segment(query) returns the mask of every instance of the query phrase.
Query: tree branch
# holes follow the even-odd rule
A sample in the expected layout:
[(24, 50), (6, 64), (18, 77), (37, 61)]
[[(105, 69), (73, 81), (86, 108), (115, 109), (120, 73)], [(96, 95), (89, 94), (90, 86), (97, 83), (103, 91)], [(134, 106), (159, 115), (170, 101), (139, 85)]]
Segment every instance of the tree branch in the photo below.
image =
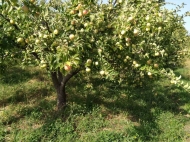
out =
[(58, 87), (59, 89), (60, 83), (57, 77), (57, 72), (53, 71), (52, 73), (51, 71), (51, 76), (54, 86), (56, 89), (57, 91)]
[(79, 72), (80, 72), (80, 69), (75, 69), (77, 70), (72, 71), (69, 73), (64, 77), (62, 82), (61, 83), (62, 86), (66, 85), (67, 82), (75, 75)]
[(38, 60), (40, 60), (40, 59), (37, 53), (35, 52), (30, 53)]
[(63, 79), (63, 76), (61, 72), (60, 73), (60, 69), (58, 69), (58, 79), (60, 83)]
[[(0, 13), (0, 16), (8, 22), (10, 22), (10, 19), (5, 17), (4, 15)], [(15, 24), (12, 25), (16, 28), (14, 29), (20, 30), (20, 28)]]
[(44, 24), (50, 34), (51, 33), (53, 32), (51, 31), (47, 22), (48, 21), (43, 20), (42, 23), (43, 26)]

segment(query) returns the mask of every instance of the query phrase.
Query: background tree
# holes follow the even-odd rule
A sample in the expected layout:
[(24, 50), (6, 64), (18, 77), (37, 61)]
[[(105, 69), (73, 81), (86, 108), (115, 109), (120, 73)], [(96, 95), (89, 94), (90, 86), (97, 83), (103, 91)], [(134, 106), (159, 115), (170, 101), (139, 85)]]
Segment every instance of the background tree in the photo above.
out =
[(33, 64), (47, 69), (51, 75), (53, 83), (57, 92), (57, 101), (58, 109), (63, 108), (66, 104), (66, 84), (72, 77), (81, 71), (88, 76), (96, 76), (100, 78), (108, 79), (122, 83), (127, 83), (129, 87), (143, 86), (161, 77), (169, 77), (172, 83), (179, 83), (179, 78), (175, 76), (170, 68), (171, 61), (176, 62), (180, 59), (175, 57), (186, 47), (180, 46), (184, 39), (175, 39), (175, 31), (183, 29), (183, 19), (174, 12), (169, 11), (166, 9), (160, 9), (160, 5), (156, 2), (143, 0), (137, 4), (133, 0), (129, 1), (120, 0), (116, 1), (111, 1), (107, 4), (103, 4), (95, 0), (85, 1), (81, 0), (59, 1), (55, 0), (45, 1), (26, 0), (22, 1), (14, 0), (7, 0), (2, 2), (0, 9), (0, 17), (2, 22), (0, 35), (1, 39), (0, 44), (4, 57), (5, 52), (10, 53), (14, 52), (23, 55), (22, 64)]

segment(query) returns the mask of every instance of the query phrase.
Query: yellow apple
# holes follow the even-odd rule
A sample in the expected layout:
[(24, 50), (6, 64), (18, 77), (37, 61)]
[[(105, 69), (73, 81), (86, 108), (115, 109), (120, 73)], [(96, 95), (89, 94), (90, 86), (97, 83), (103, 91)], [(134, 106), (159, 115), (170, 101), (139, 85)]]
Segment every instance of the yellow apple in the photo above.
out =
[(69, 37), (70, 40), (74, 40), (75, 36), (74, 34), (70, 34)]

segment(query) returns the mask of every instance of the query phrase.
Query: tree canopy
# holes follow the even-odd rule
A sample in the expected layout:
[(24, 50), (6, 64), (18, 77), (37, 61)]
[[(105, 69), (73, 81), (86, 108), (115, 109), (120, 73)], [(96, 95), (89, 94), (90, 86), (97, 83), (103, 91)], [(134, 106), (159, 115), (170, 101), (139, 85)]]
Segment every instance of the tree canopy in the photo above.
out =
[(85, 0), (75, 0), (63, 1), (52, 0), (48, 1), (42, 0), (38, 1), (32, 0), (25, 0), (21, 1), (15, 0), (2, 1), (0, 8), (0, 35), (1, 59), (13, 57), (18, 54), (23, 56), (22, 64), (33, 64), (47, 69), (51, 74), (53, 82), (58, 94), (58, 106), (65, 104), (66, 99), (65, 86), (71, 77), (81, 71), (85, 71), (86, 74), (92, 76), (97, 75), (101, 78), (104, 78), (121, 83), (126, 83), (131, 87), (142, 86), (161, 77), (169, 77), (172, 83), (176, 84), (180, 82), (178, 77), (173, 74), (172, 69), (176, 66), (180, 65), (181, 61), (186, 53), (186, 46), (181, 46), (185, 40), (187, 35), (176, 32), (183, 30), (183, 18), (176, 13), (177, 12), (159, 8), (162, 4), (156, 1), (142, 0), (137, 3), (133, 0), (123, 1), (125, 0), (111, 1), (107, 5), (95, 0), (83, 1)]

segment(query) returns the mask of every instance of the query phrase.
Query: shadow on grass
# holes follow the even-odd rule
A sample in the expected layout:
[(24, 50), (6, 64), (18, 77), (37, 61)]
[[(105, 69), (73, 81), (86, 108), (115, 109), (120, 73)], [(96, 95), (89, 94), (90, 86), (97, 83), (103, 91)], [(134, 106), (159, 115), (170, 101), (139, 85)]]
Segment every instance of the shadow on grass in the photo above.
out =
[(85, 84), (77, 84), (77, 82), (72, 82), (72, 86), (78, 86), (80, 87), (75, 87), (75, 91), (73, 94), (74, 89), (69, 93), (73, 93), (71, 96), (68, 101), (74, 102), (81, 105), (85, 104), (89, 111), (93, 110), (96, 105), (102, 105), (107, 108), (108, 112), (102, 115), (114, 114), (118, 114), (126, 111), (129, 115), (128, 119), (139, 124), (140, 125), (134, 126), (134, 130), (143, 141), (151, 141), (154, 136), (162, 132), (156, 121), (158, 116), (163, 112), (170, 112), (173, 114), (185, 114), (189, 113), (180, 107), (184, 105), (190, 103), (190, 94), (182, 89), (171, 86), (161, 84), (157, 83), (150, 87), (130, 89), (126, 87), (121, 87), (117, 84), (111, 83), (113, 82), (108, 82), (104, 81), (104, 85), (102, 85), (102, 80), (98, 79), (94, 79), (94, 89), (90, 90), (87, 95), (78, 93)]
[[(67, 108), (62, 112), (55, 112), (54, 108), (56, 104), (56, 100), (46, 100), (45, 97), (52, 94), (52, 90), (43, 87), (39, 89), (32, 88), (27, 90), (18, 90), (10, 97), (6, 99), (1, 101), (0, 104), (8, 105), (9, 103), (15, 105), (15, 106), (20, 103), (23, 103), (25, 106), (18, 110), (16, 117), (14, 114), (4, 121), (3, 122), (4, 125), (15, 123), (25, 117), (29, 116), (39, 120), (43, 120), (43, 125), (39, 128), (36, 129), (36, 131), (45, 132), (45, 136), (51, 134), (57, 126), (53, 126), (60, 117), (62, 122), (66, 122), (71, 116), (80, 115), (85, 115), (93, 111), (94, 107), (102, 105), (108, 110), (101, 114), (105, 117), (110, 114), (118, 114), (124, 112), (126, 112), (130, 115), (125, 119), (129, 119), (134, 122), (136, 122), (140, 125), (134, 126), (134, 130), (143, 141), (150, 141), (154, 135), (161, 133), (159, 125), (155, 122), (156, 118), (161, 111), (168, 111), (178, 115), (179, 113), (186, 114), (187, 112), (179, 107), (187, 103), (190, 103), (190, 94), (174, 87), (170, 86), (166, 87), (159, 83), (152, 87), (130, 89), (125, 86), (122, 87), (115, 83), (99, 79), (94, 78), (93, 82), (95, 87), (92, 89), (88, 89), (84, 87), (86, 85), (85, 81), (80, 81), (77, 77), (71, 81), (67, 87), (69, 96), (68, 97), (69, 104)], [(19, 79), (18, 83), (37, 75), (36, 73), (32, 74), (26, 72), (23, 76), (18, 73)], [(5, 80), (9, 80), (11, 78), (17, 78), (17, 76), (13, 77), (14, 71), (11, 71), (9, 75), (5, 77)], [(74, 133), (75, 124), (69, 124), (68, 127), (71, 128), (72, 126), (72, 130), (68, 132)], [(35, 136), (36, 132), (33, 136), (37, 139), (41, 140), (40, 139), (44, 134), (39, 134), (39, 136)], [(34, 105), (30, 105), (30, 101), (34, 101)], [(74, 108), (71, 103), (75, 103), (76, 105)], [(16, 84), (16, 81), (11, 82)]]
[(37, 76), (39, 80), (44, 80), (43, 76), (40, 74), (43, 72), (35, 71), (31, 72), (29, 68), (29, 66), (27, 69), (23, 69), (19, 67), (12, 67), (8, 69), (7, 68), (6, 72), (1, 73), (0, 76), (0, 83), (5, 84), (13, 85), (16, 84), (24, 82), (26, 82), (35, 76)]
[(2, 100), (0, 100), (0, 107), (6, 106), (10, 104), (15, 105), (22, 102), (28, 103), (32, 100), (35, 99), (39, 100), (37, 99), (42, 99), (44, 97), (49, 95), (49, 93), (47, 92), (51, 91), (47, 88), (41, 88), (37, 89), (35, 88), (31, 88), (27, 90), (20, 89), (16, 90), (15, 91), (11, 96), (10, 96)]

